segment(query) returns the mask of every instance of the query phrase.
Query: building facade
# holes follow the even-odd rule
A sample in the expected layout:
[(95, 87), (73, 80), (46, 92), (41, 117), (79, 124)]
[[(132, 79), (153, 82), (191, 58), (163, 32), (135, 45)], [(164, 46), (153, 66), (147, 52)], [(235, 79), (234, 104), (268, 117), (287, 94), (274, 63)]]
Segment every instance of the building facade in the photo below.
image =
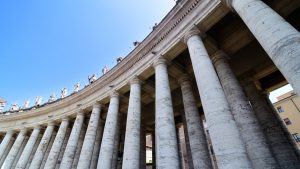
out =
[[(183, 124), (189, 169), (281, 169), (300, 169), (299, 157), (289, 138), (268, 98), (268, 91), (283, 84), (290, 83), (298, 95), (300, 91), (300, 38), (299, 29), (300, 1), (288, 0), (181, 0), (176, 5), (142, 42), (117, 65), (93, 83), (74, 94), (49, 104), (33, 109), (0, 115), (0, 166), (5, 169), (13, 168), (22, 169), (54, 168), (67, 169), (73, 168), (84, 169), (142, 169), (146, 168), (146, 135), (151, 133), (153, 152), (152, 167), (159, 169), (179, 169), (183, 167), (177, 129), (179, 124)], [(206, 123), (204, 130), (203, 119)]]
[(274, 106), (278, 113), (281, 119), (285, 125), (289, 132), (293, 140), (299, 149), (300, 149), (300, 97), (297, 95), (292, 91), (277, 97), (278, 100), (275, 104), (274, 102)]

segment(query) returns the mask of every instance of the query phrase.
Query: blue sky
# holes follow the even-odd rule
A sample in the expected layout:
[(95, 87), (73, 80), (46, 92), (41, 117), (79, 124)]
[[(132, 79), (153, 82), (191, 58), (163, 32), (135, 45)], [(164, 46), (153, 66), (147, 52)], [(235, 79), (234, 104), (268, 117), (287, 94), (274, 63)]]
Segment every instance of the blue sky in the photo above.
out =
[(0, 74), (1, 81), (0, 86), (0, 96), (8, 101), (7, 108), (14, 103), (18, 103), (21, 107), (28, 98), (33, 105), (36, 96), (42, 96), (44, 101), (48, 100), (49, 96), (54, 92), (58, 96), (62, 87), (67, 87), (69, 92), (73, 90), (73, 86), (76, 82), (80, 82), (82, 86), (87, 83), (87, 76), (93, 73), (100, 75), (103, 66), (107, 64), (110, 68), (116, 63), (115, 58), (119, 56), (126, 56), (133, 48), (132, 42), (136, 40), (141, 41), (151, 32), (151, 27), (165, 16), (176, 3), (172, 0), (125, 0), (127, 1), (113, 0), (108, 1), (94, 0), (83, 1), (75, 0), (43, 0), (45, 1), (31, 0), (24, 1), (18, 0), (0, 1)]

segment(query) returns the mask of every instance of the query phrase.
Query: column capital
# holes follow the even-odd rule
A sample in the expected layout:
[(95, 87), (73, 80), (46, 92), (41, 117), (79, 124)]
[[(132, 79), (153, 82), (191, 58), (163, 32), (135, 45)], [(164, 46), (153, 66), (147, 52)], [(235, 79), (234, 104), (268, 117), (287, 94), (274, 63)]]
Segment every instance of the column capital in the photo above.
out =
[(48, 123), (48, 126), (54, 126), (56, 124), (52, 121)]
[(183, 39), (185, 44), (187, 44), (188, 39), (193, 36), (196, 35), (200, 36), (202, 38), (206, 37), (205, 36), (205, 34), (200, 31), (197, 27), (194, 27), (186, 33), (185, 34)]
[(129, 81), (130, 85), (135, 84), (141, 84), (141, 80), (137, 77), (139, 76), (135, 76)]
[(215, 65), (218, 61), (222, 60), (226, 60), (225, 61), (229, 59), (228, 55), (223, 51), (221, 50), (219, 50), (213, 54), (211, 58), (213, 64)]
[(221, 2), (222, 2), (227, 6), (232, 9), (232, 0), (221, 0)]
[(8, 134), (14, 134), (14, 130), (9, 130), (5, 133)]
[(101, 108), (102, 104), (99, 102), (97, 102), (93, 104), (93, 108)]
[(37, 125), (33, 126), (33, 129), (41, 129), (41, 126), (40, 125)]
[(184, 82), (190, 82), (190, 76), (189, 78), (188, 74), (184, 74), (180, 77), (179, 77), (178, 82), (181, 86)]
[(81, 109), (76, 113), (77, 115), (78, 116), (84, 116), (84, 111), (85, 110)]
[(166, 65), (167, 65), (167, 60), (165, 58), (161, 57), (160, 57), (153, 62), (153, 67), (155, 68), (159, 65), (161, 64)]
[(20, 130), (20, 134), (22, 131), (22, 133), (26, 133), (27, 132), (27, 128), (21, 128)]
[(113, 90), (112, 92), (111, 90), (110, 97), (110, 98), (117, 97), (119, 97), (119, 93), (115, 90)]
[(66, 116), (62, 118), (62, 121), (69, 121), (69, 117), (67, 116)]

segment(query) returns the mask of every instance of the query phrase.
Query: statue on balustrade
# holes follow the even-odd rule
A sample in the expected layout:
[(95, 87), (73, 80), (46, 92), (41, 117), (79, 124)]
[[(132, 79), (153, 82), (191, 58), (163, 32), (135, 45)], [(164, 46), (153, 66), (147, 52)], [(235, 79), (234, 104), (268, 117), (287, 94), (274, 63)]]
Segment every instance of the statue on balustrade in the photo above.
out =
[(41, 96), (37, 96), (35, 102), (35, 107), (37, 107), (41, 106), (42, 101), (42, 97)]
[(74, 86), (74, 93), (77, 93), (80, 89), (80, 83), (78, 81)]
[(68, 89), (64, 88), (62, 89), (61, 90), (61, 98), (65, 98), (67, 95), (67, 90)]
[(103, 75), (107, 73), (109, 70), (110, 69), (106, 66), (104, 66), (104, 68), (102, 70)]
[(50, 97), (48, 101), (48, 103), (54, 102), (56, 100), (56, 96), (54, 92), (51, 96), (50, 94)]
[(10, 111), (18, 111), (19, 109), (19, 107), (17, 103), (14, 103), (11, 108)]
[(88, 76), (89, 84), (91, 84), (97, 80), (96, 75), (94, 73), (92, 76)]
[(117, 60), (117, 63), (119, 63), (124, 59), (121, 57), (119, 57), (115, 60)]
[(23, 109), (25, 109), (29, 108), (30, 101), (28, 100), (30, 99), (26, 100), (23, 106)]

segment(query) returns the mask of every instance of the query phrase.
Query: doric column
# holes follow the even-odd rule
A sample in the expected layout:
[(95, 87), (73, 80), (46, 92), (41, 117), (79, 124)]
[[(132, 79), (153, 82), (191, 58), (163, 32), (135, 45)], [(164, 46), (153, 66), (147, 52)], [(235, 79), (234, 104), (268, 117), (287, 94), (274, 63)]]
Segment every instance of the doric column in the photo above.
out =
[(248, 159), (244, 143), (240, 137), (239, 131), (237, 126), (230, 111), (230, 108), (228, 104), (224, 93), (216, 73), (206, 50), (200, 36), (199, 37), (200, 31), (195, 29), (188, 32), (188, 33), (185, 37), (185, 41), (188, 47), (197, 83), (198, 89), (200, 93), (201, 100), (208, 126), (211, 136), (213, 147), (215, 148), (215, 152), (219, 168), (224, 169), (241, 168), (248, 169), (253, 168), (249, 159)]
[(77, 145), (75, 153), (72, 164), (72, 168), (71, 166), (72, 169), (77, 168), (77, 166), (79, 159), (83, 143), (86, 132), (87, 126), (86, 122), (84, 121), (82, 126), (78, 142), (77, 141)]
[(6, 158), (2, 166), (2, 168), (6, 169), (11, 168), (12, 165), (16, 157), (21, 146), (23, 142), (27, 131), (26, 129), (22, 129), (19, 133), (16, 140), (15, 141)]
[(180, 169), (178, 148), (176, 135), (174, 117), (172, 103), (171, 93), (170, 89), (167, 69), (166, 60), (162, 58), (156, 60), (153, 65), (155, 69), (155, 123), (156, 147), (157, 145), (156, 154), (156, 164), (157, 168), (167, 168)]
[[(187, 125), (185, 116), (184, 111), (182, 114), (183, 128), (185, 135), (184, 139), (185, 139), (186, 156), (186, 158), (188, 165), (188, 169), (194, 169), (193, 160), (191, 150), (190, 143), (188, 135)], [(202, 121), (200, 118), (200, 124), (202, 127)]]
[(5, 150), (6, 150), (7, 146), (9, 143), (14, 133), (11, 129), (9, 132), (8, 130), (4, 138), (1, 143), (0, 148), (0, 160), (4, 154)]
[(119, 153), (121, 138), (122, 132), (123, 130), (122, 125), (124, 120), (125, 122), (125, 118), (123, 113), (119, 113), (121, 114), (118, 114), (118, 118), (117, 123), (116, 132), (114, 140), (114, 147), (112, 160), (112, 164), (111, 168), (113, 169), (117, 169), (117, 166)]
[(47, 160), (51, 149), (53, 144), (56, 137), (56, 133), (57, 134), (54, 128), (53, 134), (52, 132), (51, 138), (47, 146), (47, 148), (43, 158), (42, 162), (40, 166), (40, 168), (44, 168), (45, 164)]
[(39, 169), (42, 162), (42, 160), (47, 149), (47, 147), (50, 141), (52, 134), (52, 133), (54, 129), (54, 123), (50, 122), (47, 127), (45, 131), (37, 149), (34, 156), (32, 161), (29, 167), (29, 169)]
[(39, 134), (36, 142), (34, 145), (32, 152), (30, 155), (26, 165), (26, 168), (24, 169), (29, 169), (30, 165), (32, 162), (32, 160), (39, 145), (39, 144), (41, 141), (43, 134)]
[(181, 86), (185, 114), (187, 131), (188, 131), (187, 135), (189, 138), (189, 144), (190, 144), (193, 163), (195, 169), (201, 168), (210, 169), (212, 166), (210, 162), (209, 154), (205, 135), (203, 128), (201, 125), (199, 113), (197, 109), (196, 103), (194, 98), (191, 84), (187, 75), (183, 75), (185, 76), (180, 77), (179, 82)]
[(128, 109), (127, 120), (126, 129), (125, 140), (124, 151), (122, 169), (139, 169), (140, 167), (140, 139), (141, 111), (141, 87), (139, 79), (136, 77), (130, 81), (130, 93)]
[(19, 160), (21, 156), (28, 141), (29, 137), (26, 135), (22, 144), (15, 159), (14, 160), (13, 165), (12, 163), (12, 168), (15, 169), (16, 167), (16, 165)]
[(93, 104), (93, 109), (91, 114), (89, 122), (85, 136), (83, 144), (80, 155), (79, 161), (77, 167), (78, 168), (84, 168), (88, 169), (90, 166), (91, 161), (92, 157), (93, 150), (97, 132), (98, 123), (100, 118), (101, 108), (101, 104), (97, 103), (94, 106)]
[(111, 95), (108, 112), (107, 114), (104, 131), (102, 141), (99, 158), (98, 160), (97, 169), (110, 169), (111, 167), (113, 155), (114, 147), (114, 140), (116, 133), (117, 123), (118, 119), (119, 99), (119, 94), (115, 92), (114, 91)]
[(98, 126), (96, 138), (94, 146), (92, 158), (91, 162), (90, 169), (96, 169), (97, 167), (97, 165), (99, 154), (102, 138), (103, 131), (104, 127), (104, 119), (103, 121), (100, 117), (100, 121)]
[(274, 168), (274, 169), (279, 167), (272, 155), (267, 144), (263, 131), (252, 108), (251, 107), (244, 94), (240, 85), (232, 71), (226, 59), (226, 55), (222, 51), (218, 51), (212, 58), (215, 68), (217, 72), (225, 94), (233, 115), (236, 122), (239, 127), (240, 132), (246, 146), (247, 151), (250, 159), (254, 168), (257, 169)]
[(9, 152), (12, 147), (15, 140), (15, 139), (16, 138), (12, 137), (7, 145), (7, 146), (5, 150), (2, 155), (2, 158), (0, 160), (0, 166), (2, 166), (6, 158), (9, 153)]
[(37, 140), (38, 136), (40, 132), (40, 127), (38, 126), (36, 126), (31, 134), (31, 135), (21, 155), (17, 163), (16, 168), (17, 169), (23, 169), (25, 168), (31, 153), (32, 153), (33, 148)]
[(290, 144), (288, 139), (285, 134), (284, 131), (275, 115), (272, 109), (269, 108), (266, 102), (261, 94), (256, 87), (253, 81), (248, 79), (243, 82), (243, 86), (246, 93), (249, 99), (258, 119), (267, 138), (268, 145), (270, 146), (273, 153), (278, 163), (282, 169), (293, 169), (300, 168), (300, 163), (294, 151), (292, 144)]
[(180, 125), (177, 124), (176, 129), (177, 137), (178, 147), (179, 157), (180, 161), (179, 159), (180, 167), (181, 169), (185, 169), (184, 156), (183, 154), (182, 143), (180, 131)]
[(83, 110), (80, 110), (77, 114), (76, 119), (73, 125), (71, 133), (66, 147), (63, 157), (60, 167), (60, 169), (70, 169), (72, 165), (72, 163), (75, 153), (79, 137), (83, 122), (84, 118), (84, 114)]
[(71, 126), (72, 126), (71, 124), (71, 120), (70, 123), (68, 126), (66, 133), (61, 149), (59, 153), (58, 159), (56, 163), (55, 169), (59, 169), (64, 153), (69, 139), (70, 134), (72, 129)]
[(68, 126), (69, 122), (68, 118), (63, 118), (58, 131), (55, 138), (54, 142), (52, 146), (46, 162), (45, 165), (44, 169), (54, 169), (56, 165), (57, 160), (63, 143)]
[(261, 0), (221, 0), (226, 2), (228, 6), (232, 7), (239, 15), (262, 46), (277, 67), (287, 80), (292, 86), (299, 96), (300, 94), (300, 58), (299, 60), (300, 52), (300, 33), (292, 26), (287, 22), (278, 14)]

